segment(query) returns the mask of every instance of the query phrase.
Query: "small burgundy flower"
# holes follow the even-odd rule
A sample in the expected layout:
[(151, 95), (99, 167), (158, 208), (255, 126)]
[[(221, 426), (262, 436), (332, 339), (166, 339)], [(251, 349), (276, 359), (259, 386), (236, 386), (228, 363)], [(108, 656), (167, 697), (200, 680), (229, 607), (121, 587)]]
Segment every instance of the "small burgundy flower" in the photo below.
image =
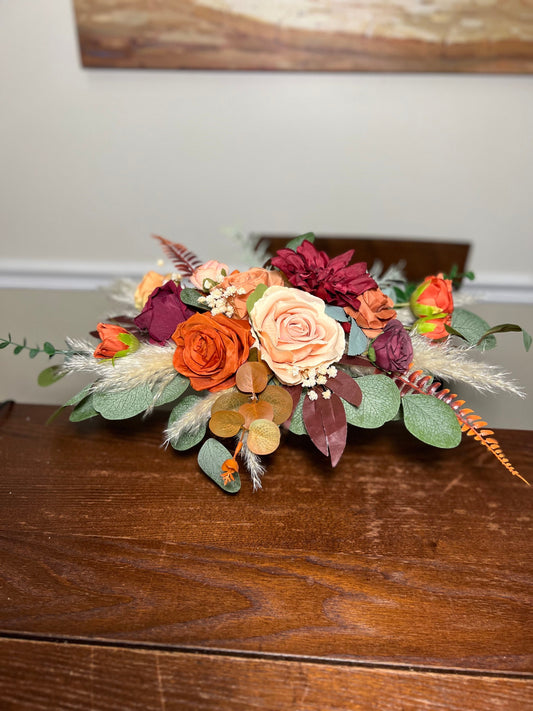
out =
[(413, 357), (413, 350), (411, 340), (409, 334), (399, 320), (393, 319), (388, 322), (384, 329), (384, 332), (375, 339), (372, 344), (375, 354), (375, 362), (378, 367), (387, 372), (404, 372), (408, 369)]
[(172, 280), (168, 280), (163, 286), (155, 288), (149, 297), (141, 313), (134, 320), (137, 327), (147, 330), (150, 337), (150, 342), (162, 345), (171, 338), (178, 324), (188, 319), (193, 313), (180, 299), (181, 287)]
[(280, 249), (270, 262), (284, 273), (292, 286), (316, 295), (326, 303), (343, 307), (349, 306), (356, 310), (361, 305), (357, 297), (369, 289), (377, 288), (377, 284), (367, 272), (367, 266), (365, 262), (361, 262), (349, 265), (355, 250), (350, 250), (331, 259), (325, 252), (317, 250), (310, 241), (304, 240), (295, 252), (290, 249)]

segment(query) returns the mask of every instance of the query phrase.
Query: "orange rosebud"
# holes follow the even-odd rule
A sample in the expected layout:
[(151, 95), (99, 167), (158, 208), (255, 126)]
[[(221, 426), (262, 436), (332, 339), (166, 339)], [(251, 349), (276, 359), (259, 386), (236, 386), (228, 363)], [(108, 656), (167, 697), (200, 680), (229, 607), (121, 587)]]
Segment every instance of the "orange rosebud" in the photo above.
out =
[(446, 325), (451, 325), (451, 316), (447, 314), (443, 314), (432, 318), (430, 317), (420, 318), (415, 322), (414, 327), (421, 334), (432, 340), (441, 340), (448, 337), (448, 333), (446, 330)]
[(236, 370), (248, 359), (250, 348), (254, 342), (249, 322), (244, 320), (232, 319), (220, 314), (214, 316), (209, 312), (195, 314), (178, 325), (172, 337), (177, 346), (173, 358), (174, 367), (179, 373), (190, 379), (191, 385), (197, 391), (207, 390), (214, 392), (232, 387), (235, 383)]
[(442, 272), (436, 276), (429, 276), (415, 289), (410, 298), (410, 307), (416, 317), (435, 317), (443, 314), (450, 315), (453, 311), (452, 281), (448, 279), (444, 279)]
[(154, 271), (149, 271), (144, 276), (140, 283), (138, 285), (135, 292), (134, 297), (135, 308), (140, 311), (143, 309), (149, 297), (156, 288), (162, 286), (165, 280), (169, 279), (171, 275), (164, 276)]
[(393, 308), (393, 303), (392, 299), (384, 294), (378, 287), (374, 289), (369, 289), (361, 294), (358, 298), (360, 304), (358, 309), (356, 310), (349, 306), (345, 307), (345, 311), (349, 316), (353, 317), (358, 325), (367, 337), (374, 338), (382, 333), (385, 326), (390, 320), (396, 318), (396, 312)]
[(111, 359), (124, 356), (138, 348), (139, 342), (136, 337), (120, 326), (111, 324), (99, 323), (97, 329), (101, 342), (94, 351), (94, 358)]

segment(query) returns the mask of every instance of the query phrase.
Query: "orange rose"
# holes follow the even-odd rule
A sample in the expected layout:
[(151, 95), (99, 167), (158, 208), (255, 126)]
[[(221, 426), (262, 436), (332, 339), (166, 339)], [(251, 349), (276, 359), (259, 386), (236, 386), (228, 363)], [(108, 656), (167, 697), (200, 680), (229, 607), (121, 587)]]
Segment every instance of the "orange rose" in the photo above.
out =
[(98, 323), (97, 329), (101, 342), (94, 351), (94, 358), (111, 359), (124, 356), (138, 348), (139, 342), (137, 338), (131, 334), (125, 329), (117, 325), (102, 323)]
[(134, 297), (135, 308), (140, 311), (143, 309), (149, 297), (156, 288), (162, 286), (165, 280), (167, 280), (170, 276), (169, 274), (165, 277), (154, 271), (150, 271), (146, 273), (136, 289)]
[(248, 358), (250, 348), (254, 341), (248, 321), (231, 319), (221, 314), (213, 316), (208, 312), (194, 315), (178, 325), (172, 337), (177, 346), (173, 358), (174, 367), (181, 374), (189, 378), (192, 386), (196, 391), (207, 390), (214, 392), (234, 386), (236, 371)]
[(301, 383), (314, 371), (319, 368), (326, 368), (341, 358), (344, 352), (345, 344), (344, 332), (339, 323), (325, 313), (325, 304), (320, 298), (299, 289), (280, 286), (272, 286), (266, 290), (262, 297), (256, 301), (250, 315), (251, 321), (260, 341), (261, 355), (282, 383), (291, 385)]
[(229, 287), (235, 287), (236, 291), (234, 295), (227, 298), (227, 302), (233, 306), (236, 317), (241, 319), (247, 317), (246, 300), (259, 284), (266, 284), (268, 287), (276, 285), (283, 286), (284, 282), (283, 278), (279, 272), (262, 268), (252, 268), (243, 272), (234, 271), (224, 279), (217, 287), (223, 291)]
[(393, 301), (378, 288), (364, 291), (358, 298), (360, 305), (357, 311), (347, 305), (344, 310), (349, 316), (353, 317), (366, 336), (374, 338), (382, 333), (385, 326), (389, 320), (396, 318), (396, 313), (393, 308)]
[(410, 298), (410, 307), (416, 317), (435, 317), (444, 314), (451, 314), (453, 310), (452, 281), (448, 279), (444, 279), (442, 272), (436, 276), (428, 276), (415, 290)]

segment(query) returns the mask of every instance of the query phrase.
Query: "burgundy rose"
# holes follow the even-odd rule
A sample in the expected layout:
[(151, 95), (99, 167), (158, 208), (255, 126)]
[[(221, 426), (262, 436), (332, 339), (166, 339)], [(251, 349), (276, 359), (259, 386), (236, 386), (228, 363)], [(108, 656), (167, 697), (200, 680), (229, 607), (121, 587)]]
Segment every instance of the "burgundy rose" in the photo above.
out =
[(391, 319), (384, 328), (384, 332), (375, 339), (372, 344), (375, 354), (375, 362), (378, 367), (387, 372), (403, 372), (408, 369), (413, 357), (413, 350), (410, 336), (400, 321), (396, 319)]
[(271, 259), (272, 265), (281, 270), (286, 276), (292, 286), (316, 295), (328, 304), (338, 305), (342, 307), (347, 306), (357, 309), (360, 303), (357, 297), (367, 290), (377, 288), (377, 284), (367, 272), (367, 263), (361, 262), (349, 265), (355, 250), (350, 250), (342, 254), (330, 259), (326, 253), (318, 250), (309, 241), (304, 240), (295, 252), (287, 248), (279, 250), (276, 256)]
[(181, 287), (172, 280), (168, 280), (163, 286), (155, 288), (149, 297), (141, 313), (134, 320), (137, 326), (148, 331), (150, 338), (150, 342), (162, 345), (171, 338), (178, 324), (188, 319), (193, 313), (180, 299)]

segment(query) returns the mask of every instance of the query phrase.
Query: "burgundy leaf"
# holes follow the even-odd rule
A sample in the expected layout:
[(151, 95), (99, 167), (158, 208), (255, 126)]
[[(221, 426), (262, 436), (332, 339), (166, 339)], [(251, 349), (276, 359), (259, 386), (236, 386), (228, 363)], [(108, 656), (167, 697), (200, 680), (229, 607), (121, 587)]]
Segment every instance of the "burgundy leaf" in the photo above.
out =
[(348, 402), (357, 407), (359, 407), (362, 401), (362, 392), (360, 386), (355, 382), (353, 378), (344, 371), (337, 369), (337, 376), (329, 379), (326, 385), (329, 389)]
[(312, 401), (307, 395), (304, 399), (302, 413), (305, 427), (312, 441), (319, 450), (327, 457), (329, 452), (327, 440), (323, 425), (319, 402), (319, 399)]
[(335, 467), (341, 457), (346, 445), (347, 431), (347, 424), (345, 412), (341, 399), (334, 393), (330, 399), (319, 398), (316, 402), (320, 402), (319, 408), (321, 413), (324, 430), (328, 444), (332, 467)]
[(319, 395), (318, 399), (313, 401), (306, 397), (303, 406), (303, 420), (308, 433), (315, 446), (325, 455), (330, 455), (332, 466), (336, 466), (345, 448), (347, 433), (347, 425), (345, 413), (341, 400), (337, 395), (333, 394), (330, 399), (326, 399)]
[(165, 254), (173, 263), (179, 273), (183, 276), (187, 277), (191, 275), (197, 267), (203, 263), (196, 255), (181, 244), (172, 242), (157, 235), (151, 235), (159, 241)]

